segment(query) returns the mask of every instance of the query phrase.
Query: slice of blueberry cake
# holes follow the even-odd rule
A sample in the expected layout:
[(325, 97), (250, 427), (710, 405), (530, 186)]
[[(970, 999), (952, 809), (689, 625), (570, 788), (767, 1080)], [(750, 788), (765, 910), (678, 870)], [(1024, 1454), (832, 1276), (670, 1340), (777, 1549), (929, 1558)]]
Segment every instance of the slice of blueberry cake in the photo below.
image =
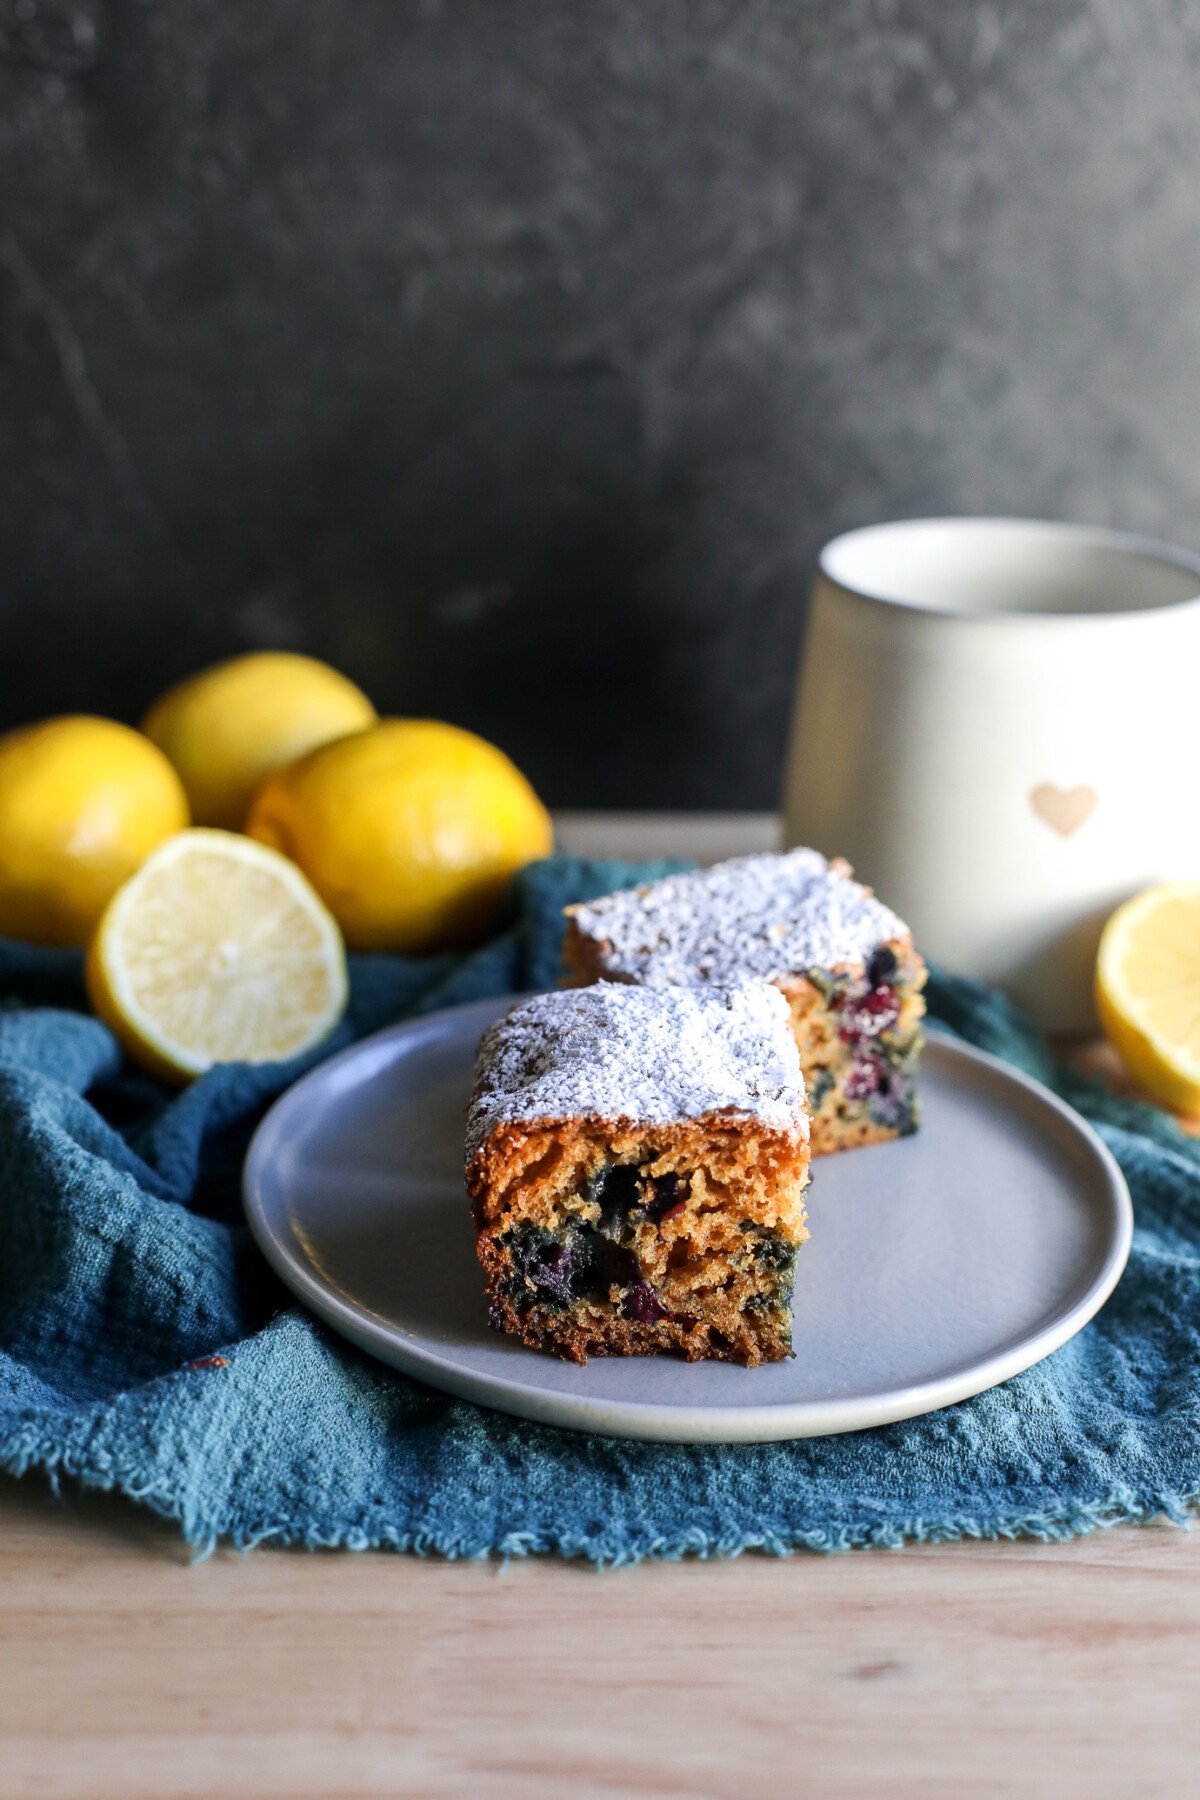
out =
[(600, 985), (542, 995), (521, 1003), (489, 1028), (481, 1042), (468, 1121), (466, 1174), (494, 1328), (581, 1363), (590, 1355), (662, 1353), (756, 1364), (789, 1355), (794, 1258), (806, 1235), (803, 1199), (809, 1154), (803, 1080), (786, 1004), (770, 984), (755, 982), (724, 990)]
[(926, 969), (903, 922), (853, 878), (849, 865), (805, 848), (782, 854), (745, 857), (568, 908), (564, 957), (568, 983), (632, 983), (654, 988), (691, 984), (724, 984), (756, 976), (774, 983), (787, 998), (807, 1088), (814, 1155), (907, 1135), (917, 1127), (916, 1081)]

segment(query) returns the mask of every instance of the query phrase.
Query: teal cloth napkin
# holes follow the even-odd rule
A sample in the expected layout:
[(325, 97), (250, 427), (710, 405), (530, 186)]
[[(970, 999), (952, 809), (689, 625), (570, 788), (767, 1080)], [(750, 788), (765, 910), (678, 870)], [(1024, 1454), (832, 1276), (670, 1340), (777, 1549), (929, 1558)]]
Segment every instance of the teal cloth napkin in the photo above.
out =
[[(675, 1447), (592, 1438), (524, 1422), (443, 1395), (367, 1360), (296, 1307), (253, 1248), (241, 1218), (238, 1176), (248, 1136), (268, 1103), (308, 1064), (221, 1067), (178, 1096), (128, 1067), (108, 1031), (85, 1012), (78, 955), (0, 943), (0, 1466), (17, 1474), (36, 1469), (118, 1491), (176, 1521), (194, 1547), (282, 1542), (465, 1555), (555, 1552), (611, 1565), (658, 1557), (899, 1543), (909, 1538), (1064, 1536), (1119, 1519), (1183, 1518), (1200, 1490), (1200, 1151), (1166, 1117), (1057, 1070), (1043, 1038), (996, 994), (941, 974), (931, 979), (931, 1013), (945, 1025), (1053, 1086), (1094, 1122), (1127, 1174), (1138, 1221), (1128, 1272), (1098, 1319), (1044, 1363), (983, 1396), (918, 1420), (844, 1437), (749, 1446)], [(470, 957), (353, 958), (350, 1013), (327, 1052), (405, 1015), (556, 980), (563, 905), (666, 868), (554, 859), (529, 869), (517, 885), (510, 929)]]

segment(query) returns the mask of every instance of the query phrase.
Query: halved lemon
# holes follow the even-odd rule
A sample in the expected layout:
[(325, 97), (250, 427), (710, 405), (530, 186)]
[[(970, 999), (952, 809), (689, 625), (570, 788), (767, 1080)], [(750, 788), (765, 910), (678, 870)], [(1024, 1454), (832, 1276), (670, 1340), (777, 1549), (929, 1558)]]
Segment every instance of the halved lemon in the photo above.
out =
[(86, 977), (93, 1008), (137, 1061), (169, 1081), (186, 1081), (225, 1061), (267, 1062), (289, 1058), (313, 1046), (330, 1032), (344, 1011), (348, 990), (344, 950), (338, 926), (299, 869), (281, 855), (242, 836), (215, 829), (191, 829), (168, 839), (117, 892), (101, 919), (88, 951)]
[(1200, 882), (1176, 882), (1154, 886), (1118, 908), (1104, 927), (1096, 962), (1096, 1001), (1103, 1029), (1138, 1083), (1160, 1103), (1186, 1113), (1200, 1113)]

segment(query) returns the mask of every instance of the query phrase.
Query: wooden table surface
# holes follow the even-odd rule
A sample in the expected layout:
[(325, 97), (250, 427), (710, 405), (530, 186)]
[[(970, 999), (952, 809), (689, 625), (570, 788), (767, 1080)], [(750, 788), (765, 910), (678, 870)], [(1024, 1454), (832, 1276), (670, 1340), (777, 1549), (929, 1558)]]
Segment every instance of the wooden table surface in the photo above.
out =
[[(193, 1566), (172, 1528), (120, 1500), (68, 1492), (56, 1500), (40, 1478), (0, 1483), (0, 1796), (5, 1800), (350, 1800), (357, 1796), (836, 1796), (1190, 1796), (1200, 1790), (1196, 1660), (1200, 1657), (1200, 1536), (1167, 1526), (1103, 1529), (1075, 1542), (931, 1545), (842, 1555), (645, 1565), (611, 1574), (550, 1560), (455, 1564), (382, 1554), (223, 1551)], [(636, 821), (572, 816), (561, 821), (564, 846), (639, 855), (661, 850), (705, 858), (771, 844), (773, 824), (767, 817)]]

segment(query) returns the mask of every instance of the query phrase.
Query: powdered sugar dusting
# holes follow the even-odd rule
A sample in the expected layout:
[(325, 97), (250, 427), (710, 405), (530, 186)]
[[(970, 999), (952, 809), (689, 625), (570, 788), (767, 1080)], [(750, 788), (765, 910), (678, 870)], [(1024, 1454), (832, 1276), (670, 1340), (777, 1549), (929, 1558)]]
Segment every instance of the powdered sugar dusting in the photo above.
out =
[(780, 855), (754, 855), (614, 894), (572, 909), (579, 930), (600, 944), (603, 974), (656, 987), (702, 983), (724, 985), (753, 976), (772, 981), (813, 968), (827, 969), (865, 961), (882, 941), (910, 938), (908, 928), (893, 912), (819, 852), (802, 848)]
[(468, 1160), (497, 1126), (586, 1116), (650, 1124), (682, 1122), (713, 1111), (729, 1111), (805, 1138), (808, 1131), (803, 1079), (787, 1005), (780, 991), (761, 981), (728, 988), (661, 989), (606, 983), (540, 995), (519, 1004), (487, 1030), (481, 1040), (467, 1130)]

